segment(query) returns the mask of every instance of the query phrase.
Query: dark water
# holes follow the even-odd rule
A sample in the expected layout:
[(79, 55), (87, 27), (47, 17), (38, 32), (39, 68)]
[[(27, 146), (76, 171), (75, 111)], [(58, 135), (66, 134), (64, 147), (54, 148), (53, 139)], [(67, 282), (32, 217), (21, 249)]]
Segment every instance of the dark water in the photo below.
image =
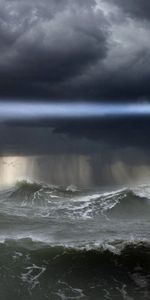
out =
[(122, 189), (114, 191), (104, 192), (97, 190), (79, 190), (71, 186), (66, 188), (21, 182), (9, 190), (1, 191), (0, 196), (0, 299), (4, 300), (15, 299), (21, 300), (34, 299), (42, 300), (49, 299), (89, 299), (93, 300), (100, 299), (128, 299), (150, 299), (150, 186), (140, 186), (133, 189)]

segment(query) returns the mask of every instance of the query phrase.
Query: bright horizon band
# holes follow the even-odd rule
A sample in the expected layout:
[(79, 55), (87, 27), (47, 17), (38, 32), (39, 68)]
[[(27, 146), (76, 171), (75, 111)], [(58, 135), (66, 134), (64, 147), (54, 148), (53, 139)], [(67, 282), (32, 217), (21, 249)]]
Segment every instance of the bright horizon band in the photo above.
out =
[(64, 103), (60, 102), (55, 103), (39, 102), (11, 102), (6, 101), (4, 102), (0, 102), (0, 121), (9, 120), (34, 119), (42, 119), (46, 118), (53, 119), (65, 118), (69, 119), (76, 118), (104, 118), (126, 116), (150, 116), (150, 103), (141, 103), (135, 104), (131, 103), (127, 104), (123, 103), (124, 104), (116, 104), (118, 103), (113, 104), (95, 103)]

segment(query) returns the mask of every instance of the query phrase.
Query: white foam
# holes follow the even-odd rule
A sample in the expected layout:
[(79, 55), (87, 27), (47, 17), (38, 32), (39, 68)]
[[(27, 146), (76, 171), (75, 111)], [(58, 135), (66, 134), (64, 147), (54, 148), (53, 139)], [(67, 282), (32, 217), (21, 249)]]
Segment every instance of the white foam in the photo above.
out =
[(29, 291), (33, 290), (38, 284), (39, 286), (39, 277), (45, 272), (46, 268), (45, 266), (40, 267), (34, 264), (31, 266), (29, 266), (24, 269), (28, 272), (24, 273), (22, 273), (20, 277), (23, 282), (28, 284), (28, 287)]
[[(71, 299), (73, 300), (77, 300), (83, 298), (81, 297), (85, 297), (84, 293), (83, 293), (82, 289), (77, 288), (73, 288), (72, 286), (67, 283), (63, 281), (59, 280), (58, 283), (58, 292), (55, 292), (55, 294), (59, 296), (61, 300), (68, 300), (66, 299), (71, 300)], [(68, 296), (66, 295), (66, 291), (68, 295), (68, 291), (70, 295)]]
[(150, 200), (150, 186), (148, 185), (141, 185), (139, 186), (135, 187), (131, 190), (135, 193), (134, 194), (142, 198), (146, 198)]

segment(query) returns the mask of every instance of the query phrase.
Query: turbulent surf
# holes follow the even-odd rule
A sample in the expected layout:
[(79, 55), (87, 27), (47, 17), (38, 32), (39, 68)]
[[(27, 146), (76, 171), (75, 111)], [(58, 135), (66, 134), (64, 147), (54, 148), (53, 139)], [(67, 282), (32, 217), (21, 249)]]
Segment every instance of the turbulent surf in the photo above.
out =
[(102, 299), (129, 300), (136, 299), (141, 300), (150, 298), (150, 234), (149, 230), (150, 220), (150, 187), (145, 185), (132, 188), (125, 188), (107, 192), (97, 188), (92, 190), (81, 190), (73, 186), (65, 187), (51, 186), (42, 184), (23, 181), (10, 188), (0, 191), (0, 281), (1, 297), (6, 300), (13, 299), (23, 300), (30, 299), (42, 300), (47, 299), (55, 300), (72, 299), (87, 299), (95, 300)]

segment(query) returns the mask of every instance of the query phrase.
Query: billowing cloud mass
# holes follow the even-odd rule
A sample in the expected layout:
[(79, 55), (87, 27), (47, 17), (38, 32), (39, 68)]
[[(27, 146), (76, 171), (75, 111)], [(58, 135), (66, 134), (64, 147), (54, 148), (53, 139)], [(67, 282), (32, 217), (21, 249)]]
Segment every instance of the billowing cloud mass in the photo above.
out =
[(150, 57), (150, 35), (149, 24), (150, 5), (148, 0), (76, 0), (45, 0), (41, 1), (37, 0), (0, 0), (0, 99), (9, 98), (13, 99), (20, 98), (31, 99), (64, 100), (78, 100), (121, 101), (122, 99), (126, 101), (148, 101), (150, 97), (150, 87), (149, 83), (150, 71), (149, 65)]

